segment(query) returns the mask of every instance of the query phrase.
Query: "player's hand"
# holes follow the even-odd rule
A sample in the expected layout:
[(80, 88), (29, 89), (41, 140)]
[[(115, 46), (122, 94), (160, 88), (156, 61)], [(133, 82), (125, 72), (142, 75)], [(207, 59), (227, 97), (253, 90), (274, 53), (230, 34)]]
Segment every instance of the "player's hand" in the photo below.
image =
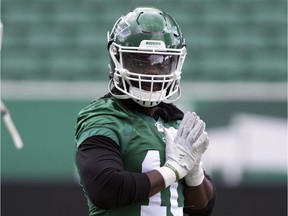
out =
[(195, 137), (195, 139), (198, 139), (201, 134), (204, 133), (205, 135), (201, 141), (197, 143), (199, 144), (195, 144), (195, 147), (198, 146), (195, 150), (194, 148), (194, 154), (197, 154), (197, 158), (193, 167), (187, 174), (185, 177), (185, 181), (188, 186), (195, 186), (199, 185), (203, 182), (204, 176), (204, 172), (202, 167), (202, 163), (201, 159), (203, 154), (206, 150), (208, 148), (209, 142), (209, 138), (206, 132), (205, 131), (205, 123), (204, 125)]
[[(173, 128), (164, 129), (165, 133), (166, 145), (166, 162), (163, 167), (162, 172), (165, 167), (173, 171), (175, 176), (174, 182), (184, 177), (194, 166), (198, 160), (206, 149), (208, 144), (207, 139), (207, 134), (208, 133), (204, 132), (205, 128), (205, 123), (194, 113), (186, 112), (181, 122), (178, 130), (176, 136), (173, 133)], [(171, 175), (169, 182), (163, 175), (165, 182), (166, 186), (172, 182)]]
[[(203, 154), (207, 148), (209, 144), (209, 140), (208, 135), (207, 137), (203, 144), (204, 148), (198, 149), (200, 150), (198, 156), (198, 157), (194, 166), (187, 174), (185, 177), (185, 179), (186, 185), (191, 186), (196, 186), (200, 185), (203, 181), (205, 177), (204, 174), (203, 168), (202, 167), (202, 163), (201, 159)], [(206, 133), (205, 131), (204, 133)]]

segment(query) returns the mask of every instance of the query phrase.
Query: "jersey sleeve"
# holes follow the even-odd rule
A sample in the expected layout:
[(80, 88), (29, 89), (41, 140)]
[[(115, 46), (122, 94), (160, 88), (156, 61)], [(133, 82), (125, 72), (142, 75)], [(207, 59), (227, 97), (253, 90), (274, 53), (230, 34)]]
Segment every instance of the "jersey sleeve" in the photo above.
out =
[(104, 136), (109, 138), (113, 140), (116, 144), (120, 145), (121, 142), (123, 142), (123, 134), (127, 134), (128, 138), (132, 127), (133, 119), (129, 113), (117, 103), (110, 100), (102, 100), (104, 99), (93, 102), (89, 105), (83, 109), (78, 113), (76, 128), (75, 133), (76, 145), (77, 149), (81, 143), (86, 139), (93, 136)]
[(78, 148), (81, 143), (90, 137), (97, 136), (103, 136), (109, 138), (114, 141), (117, 145), (119, 145), (119, 141), (118, 137), (114, 131), (111, 129), (102, 127), (100, 128), (91, 128), (87, 130), (80, 134), (80, 135), (76, 142)]

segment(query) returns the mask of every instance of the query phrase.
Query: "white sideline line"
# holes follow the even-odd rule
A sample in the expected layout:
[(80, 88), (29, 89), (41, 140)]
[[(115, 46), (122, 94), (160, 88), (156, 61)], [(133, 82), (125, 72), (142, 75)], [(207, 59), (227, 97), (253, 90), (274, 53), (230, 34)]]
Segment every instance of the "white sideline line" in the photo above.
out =
[[(287, 101), (287, 82), (207, 82), (181, 82), (182, 94), (181, 100), (192, 100), (209, 101), (213, 100), (234, 101)], [(1, 95), (2, 99), (23, 100), (93, 100), (102, 96), (108, 92), (107, 86), (108, 82), (72, 81), (16, 81), (1, 81)]]

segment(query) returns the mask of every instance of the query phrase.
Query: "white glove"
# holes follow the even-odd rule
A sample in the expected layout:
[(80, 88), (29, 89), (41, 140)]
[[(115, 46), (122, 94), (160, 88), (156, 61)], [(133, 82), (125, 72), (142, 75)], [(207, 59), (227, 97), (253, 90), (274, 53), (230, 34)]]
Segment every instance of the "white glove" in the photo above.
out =
[(202, 166), (202, 161), (199, 161), (201, 162), (195, 164), (191, 171), (189, 171), (185, 177), (185, 181), (187, 186), (197, 186), (201, 184), (205, 178), (204, 173)]
[[(198, 149), (198, 157), (194, 166), (187, 174), (185, 177), (185, 181), (188, 186), (197, 186), (201, 184), (205, 178), (204, 173), (202, 166), (202, 162), (201, 159), (203, 154), (206, 150), (209, 144), (209, 139), (207, 135), (206, 139), (201, 147), (201, 148)], [(204, 133), (208, 134), (205, 132), (204, 132)]]
[[(173, 135), (173, 128), (164, 129), (166, 142), (166, 161), (163, 167), (159, 168), (158, 170), (162, 175), (164, 179), (166, 187), (170, 185), (174, 182), (184, 177), (194, 166), (196, 164), (200, 154), (206, 150), (207, 146), (205, 146), (207, 138), (207, 133), (203, 132), (205, 128), (205, 123), (194, 113), (186, 112), (181, 122), (175, 139)], [(205, 149), (204, 151), (201, 149)]]
[[(208, 135), (206, 135), (206, 139), (204, 140), (202, 145), (198, 147), (198, 154), (196, 162), (193, 168), (189, 171), (185, 177), (185, 181), (188, 186), (197, 186), (201, 184), (205, 178), (201, 159), (203, 154), (206, 150), (208, 147), (209, 143), (209, 139)], [(204, 133), (208, 134), (205, 131), (205, 124), (204, 126), (198, 134), (199, 135), (203, 133)], [(198, 138), (197, 136), (196, 139)]]

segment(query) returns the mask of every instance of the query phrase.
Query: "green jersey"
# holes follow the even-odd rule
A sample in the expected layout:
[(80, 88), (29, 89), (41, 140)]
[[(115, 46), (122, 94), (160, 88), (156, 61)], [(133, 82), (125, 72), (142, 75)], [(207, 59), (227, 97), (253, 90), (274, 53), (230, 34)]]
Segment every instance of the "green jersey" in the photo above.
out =
[[(86, 139), (92, 136), (99, 135), (108, 137), (118, 144), (123, 158), (124, 170), (130, 172), (134, 172), (143, 173), (161, 167), (165, 162), (165, 151), (164, 132), (163, 127), (167, 128), (170, 127), (178, 128), (180, 121), (165, 122), (160, 118), (156, 121), (155, 119), (140, 112), (132, 111), (126, 107), (118, 100), (113, 97), (108, 99), (101, 99), (89, 105), (81, 111), (78, 116), (78, 122), (76, 130), (76, 141), (78, 146)], [(157, 194), (144, 201), (119, 208), (110, 210), (106, 210), (100, 209), (95, 206), (88, 200), (90, 216), (98, 215), (113, 216), (158, 216), (183, 215), (184, 196), (183, 193), (183, 181), (179, 180)]]

